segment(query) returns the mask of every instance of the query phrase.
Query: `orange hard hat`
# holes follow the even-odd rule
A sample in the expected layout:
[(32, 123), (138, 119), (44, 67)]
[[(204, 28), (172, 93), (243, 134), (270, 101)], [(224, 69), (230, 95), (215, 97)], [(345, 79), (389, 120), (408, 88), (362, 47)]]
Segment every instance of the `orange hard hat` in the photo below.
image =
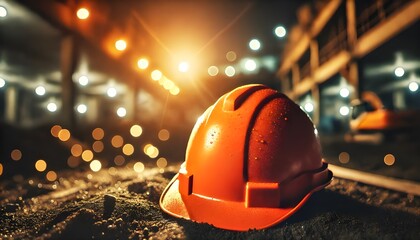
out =
[(314, 126), (308, 116), (292, 101), (284, 95), (263, 85), (247, 85), (235, 89), (219, 98), (216, 103), (208, 108), (198, 120), (191, 133), (186, 152), (186, 158), (178, 173), (167, 186), (160, 198), (160, 205), (163, 210), (173, 216), (210, 224), (219, 228), (242, 231), (267, 228), (284, 220), (298, 210), (308, 199), (312, 192), (319, 190), (329, 184), (332, 178), (332, 172), (328, 170), (326, 162), (322, 161), (321, 150)]

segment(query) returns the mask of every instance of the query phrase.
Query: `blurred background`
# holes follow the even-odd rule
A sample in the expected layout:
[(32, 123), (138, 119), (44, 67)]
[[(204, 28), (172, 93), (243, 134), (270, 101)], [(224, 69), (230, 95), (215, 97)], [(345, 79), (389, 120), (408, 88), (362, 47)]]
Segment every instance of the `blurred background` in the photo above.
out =
[(192, 128), (200, 114), (220, 96), (238, 86), (253, 83), (265, 84), (286, 94), (306, 111), (318, 129), (326, 160), (334, 164), (388, 176), (420, 181), (420, 63), (419, 32), (420, 2), (415, 0), (393, 0), (233, 1), (181, 1), (158, 0), (152, 1), (0, 0), (0, 179), (13, 179), (18, 181), (26, 177), (37, 176), (51, 182), (57, 181), (62, 171), (98, 171), (105, 168), (111, 174), (121, 168), (129, 168), (140, 173), (146, 168), (157, 167), (164, 173), (166, 166), (175, 166), (183, 161), (188, 138)]

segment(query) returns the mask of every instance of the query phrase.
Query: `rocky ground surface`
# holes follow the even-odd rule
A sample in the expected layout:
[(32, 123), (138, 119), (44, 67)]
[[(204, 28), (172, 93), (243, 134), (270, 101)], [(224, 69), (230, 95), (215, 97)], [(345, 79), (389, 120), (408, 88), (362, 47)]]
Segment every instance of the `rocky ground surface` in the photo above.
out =
[(157, 239), (325, 239), (420, 239), (420, 201), (418, 196), (395, 192), (337, 178), (324, 190), (313, 195), (304, 207), (286, 221), (274, 227), (259, 231), (237, 232), (218, 229), (206, 224), (196, 223), (171, 217), (161, 211), (158, 203), (161, 192), (177, 171), (176, 167), (168, 168), (164, 171), (148, 167), (140, 174), (128, 168), (104, 169), (96, 173), (89, 171), (74, 171), (62, 172), (58, 181), (49, 184), (44, 180), (33, 178), (28, 179), (18, 178), (0, 183), (0, 239)]

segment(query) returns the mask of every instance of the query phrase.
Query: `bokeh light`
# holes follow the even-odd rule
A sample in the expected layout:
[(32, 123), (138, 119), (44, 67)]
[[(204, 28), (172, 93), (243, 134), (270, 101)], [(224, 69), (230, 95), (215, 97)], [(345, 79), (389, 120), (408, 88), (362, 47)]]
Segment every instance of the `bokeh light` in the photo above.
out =
[(350, 160), (350, 154), (346, 152), (341, 152), (339, 155), (339, 162), (343, 164), (345, 164), (349, 162)]
[(11, 156), (12, 160), (17, 161), (21, 160), (22, 156), (22, 152), (18, 149), (15, 149), (11, 151)]
[(90, 169), (95, 172), (97, 172), (101, 170), (102, 166), (101, 162), (100, 161), (95, 159), (95, 160), (92, 161), (89, 166), (90, 166)]
[(59, 125), (55, 125), (51, 127), (51, 131), (50, 131), (52, 136), (57, 137), (58, 137), (59, 131), (63, 128)]
[(114, 157), (114, 161), (115, 165), (120, 166), (121, 166), (125, 163), (125, 159), (122, 155), (118, 155)]
[(340, 106), (339, 113), (343, 116), (347, 116), (349, 114), (350, 110), (348, 106), (342, 106), (341, 108)]
[(219, 70), (217, 66), (210, 66), (208, 69), (208, 74), (211, 76), (216, 76), (219, 72)]
[(179, 94), (180, 93), (180, 89), (177, 87), (173, 87), (175, 88), (171, 88), (169, 91), (171, 94), (175, 96)]
[(47, 105), (47, 110), (51, 112), (55, 112), (57, 110), (57, 106), (56, 103), (52, 102), (49, 102)]
[(0, 77), (0, 88), (3, 88), (4, 87), (6, 83), (4, 79)]
[(237, 57), (236, 53), (234, 51), (230, 51), (226, 53), (226, 59), (231, 62), (235, 61)]
[(96, 128), (92, 131), (92, 135), (93, 139), (98, 140), (102, 140), (105, 134), (104, 130), (101, 128)]
[(58, 134), (58, 138), (62, 141), (64, 142), (69, 140), (71, 136), (71, 134), (69, 130), (67, 129), (61, 129)]
[(160, 80), (163, 76), (162, 72), (158, 70), (155, 70), (151, 72), (151, 76), (152, 80), (156, 81)]
[(85, 8), (79, 8), (76, 14), (79, 19), (84, 20), (88, 18), (90, 14), (89, 10)]
[(0, 6), (0, 17), (2, 17), (2, 18), (7, 16), (8, 14), (7, 10), (4, 6)]
[(98, 153), (102, 152), (104, 149), (104, 145), (102, 141), (95, 141), (92, 145), (93, 152), (94, 151)]
[(143, 131), (142, 127), (138, 125), (133, 125), (130, 129), (130, 133), (133, 137), (137, 137), (141, 136), (141, 135)]
[(37, 86), (35, 89), (35, 93), (40, 96), (41, 96), (45, 95), (46, 91), (45, 87), (43, 86)]
[(0, 177), (3, 173), (3, 166), (0, 162)]
[(162, 141), (167, 141), (170, 137), (170, 132), (166, 129), (161, 129), (158, 133), (158, 138)]
[(395, 76), (400, 77), (404, 76), (405, 72), (404, 68), (400, 67), (396, 67), (398, 68), (395, 68), (394, 72)]
[(391, 166), (395, 163), (395, 159), (396, 160), (394, 155), (392, 154), (386, 154), (384, 158), (384, 162), (387, 166)]
[(143, 58), (142, 58), (137, 61), (137, 65), (139, 69), (146, 69), (149, 65), (149, 61), (147, 59)]
[(90, 150), (85, 150), (83, 151), (81, 156), (84, 161), (88, 162), (92, 160), (94, 156), (92, 151)]
[(236, 71), (234, 67), (232, 66), (228, 66), (225, 68), (225, 72), (226, 76), (231, 77), (233, 77), (235, 75)]
[(346, 98), (348, 97), (350, 93), (348, 88), (341, 88), (339, 93), (341, 97)]
[(260, 49), (261, 48), (261, 44), (259, 40), (257, 39), (253, 39), (249, 42), (249, 46), (251, 50), (256, 51)]
[(304, 106), (304, 110), (309, 113), (313, 112), (314, 108), (314, 106), (311, 102), (307, 102)]
[(141, 162), (136, 162), (133, 166), (133, 170), (138, 173), (140, 173), (144, 171), (145, 167), (143, 163)]
[(43, 159), (40, 159), (36, 161), (35, 165), (35, 169), (40, 172), (42, 172), (46, 170), (47, 166), (46, 160), (45, 162)]
[(166, 158), (162, 157), (160, 158), (156, 161), (156, 164), (159, 169), (160, 168), (165, 168), (167, 166), (167, 162)]
[(159, 151), (158, 148), (151, 144), (146, 144), (143, 150), (144, 150), (144, 153), (151, 158), (155, 158), (159, 155)]
[(275, 28), (274, 32), (277, 37), (281, 38), (285, 37), (287, 32), (286, 31), (285, 27), (281, 26), (279, 26)]
[(85, 86), (88, 85), (89, 81), (88, 77), (84, 75), (83, 75), (79, 77), (78, 81), (81, 86)]
[(115, 44), (115, 48), (119, 51), (124, 51), (127, 47), (127, 43), (124, 39), (120, 39), (116, 41)]
[(117, 95), (117, 91), (115, 87), (109, 87), (107, 90), (107, 96), (111, 98), (113, 98)]
[(81, 145), (79, 144), (74, 144), (71, 148), (71, 152), (72, 156), (77, 157), (81, 156), (81, 155), (83, 151), (83, 149)]
[(112, 137), (111, 142), (112, 146), (116, 148), (118, 148), (122, 146), (123, 146), (124, 142), (123, 138), (121, 137), (123, 136), (117, 135), (116, 135)]
[(129, 156), (133, 154), (134, 152), (134, 148), (132, 144), (131, 144), (128, 143), (124, 145), (122, 149), (122, 151), (125, 155)]
[(251, 59), (247, 59), (249, 60), (246, 60), (245, 64), (245, 68), (246, 70), (251, 72), (256, 70), (257, 66), (257, 62), (256, 64), (255, 60)]
[(419, 88), (419, 86), (417, 82), (410, 82), (408, 86), (409, 90), (412, 92), (416, 92)]
[(80, 163), (80, 159), (74, 156), (69, 156), (67, 160), (67, 164), (69, 167), (74, 168), (78, 167)]
[(87, 106), (84, 104), (79, 104), (77, 107), (77, 111), (82, 114), (86, 113), (87, 111)]
[(117, 110), (117, 115), (122, 118), (123, 117), (125, 117), (127, 113), (126, 109), (123, 107), (119, 107)]
[(51, 182), (55, 181), (57, 179), (57, 175), (55, 171), (49, 171), (48, 173), (47, 171), (46, 178), (47, 180)]

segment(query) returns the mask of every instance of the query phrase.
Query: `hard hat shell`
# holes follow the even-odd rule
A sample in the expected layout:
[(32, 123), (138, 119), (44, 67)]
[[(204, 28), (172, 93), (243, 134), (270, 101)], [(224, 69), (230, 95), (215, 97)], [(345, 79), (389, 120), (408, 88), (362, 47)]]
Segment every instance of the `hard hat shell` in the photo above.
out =
[(211, 224), (219, 228), (242, 231), (267, 228), (284, 220), (298, 210), (308, 199), (313, 192), (321, 189), (330, 183), (333, 173), (328, 170), (326, 162), (322, 161), (321, 148), (311, 120), (296, 104), (284, 95), (263, 85), (247, 85), (235, 89), (219, 98), (214, 105), (210, 106), (197, 121), (191, 133), (186, 152), (186, 158), (178, 173), (167, 186), (160, 198), (160, 207), (169, 214), (178, 217)]

